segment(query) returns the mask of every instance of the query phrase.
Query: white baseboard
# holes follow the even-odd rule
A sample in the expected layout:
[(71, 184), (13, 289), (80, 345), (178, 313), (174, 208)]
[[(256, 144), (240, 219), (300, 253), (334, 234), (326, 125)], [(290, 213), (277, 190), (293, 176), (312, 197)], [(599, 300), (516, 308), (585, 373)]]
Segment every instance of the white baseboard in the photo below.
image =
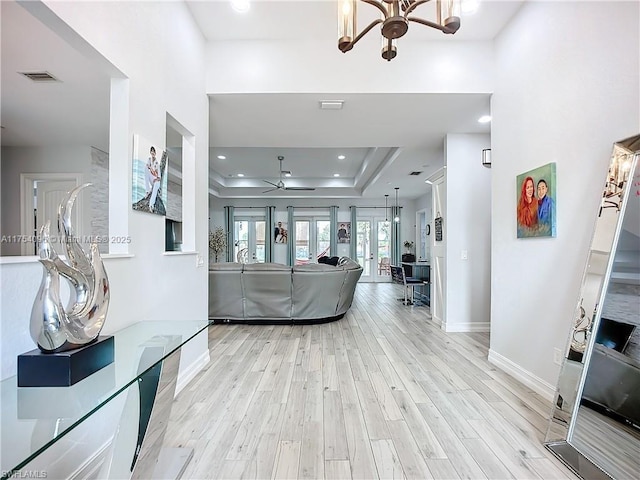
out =
[(490, 322), (466, 322), (464, 323), (456, 323), (452, 324), (448, 323), (445, 324), (444, 329), (447, 332), (490, 332)]
[(177, 396), (184, 387), (210, 362), (209, 350), (204, 351), (198, 358), (187, 367), (183, 373), (179, 375), (176, 384), (176, 390), (175, 395)]
[(89, 478), (96, 478), (100, 468), (109, 454), (113, 438), (111, 438), (106, 442), (74, 472), (70, 475), (69, 480), (85, 480)]
[(556, 388), (545, 381), (529, 372), (505, 357), (490, 349), (488, 356), (488, 361), (518, 380), (533, 390), (547, 400), (553, 402), (555, 396)]

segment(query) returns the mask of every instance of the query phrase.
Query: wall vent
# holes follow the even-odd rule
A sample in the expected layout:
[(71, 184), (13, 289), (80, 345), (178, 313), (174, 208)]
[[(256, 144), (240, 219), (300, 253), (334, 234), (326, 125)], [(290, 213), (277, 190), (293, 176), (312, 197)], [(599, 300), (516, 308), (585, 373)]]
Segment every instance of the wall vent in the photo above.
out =
[(408, 174), (411, 176), (418, 176), (422, 174), (424, 172), (420, 171), (413, 171)]
[(41, 83), (42, 82), (59, 82), (59, 80), (48, 72), (44, 71), (39, 72), (18, 72), (21, 74), (35, 82)]

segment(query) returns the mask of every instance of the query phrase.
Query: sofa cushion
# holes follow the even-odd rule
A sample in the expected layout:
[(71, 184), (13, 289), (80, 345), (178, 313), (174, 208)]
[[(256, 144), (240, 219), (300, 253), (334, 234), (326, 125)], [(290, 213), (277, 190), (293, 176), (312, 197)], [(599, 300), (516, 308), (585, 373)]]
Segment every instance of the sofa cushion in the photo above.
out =
[[(210, 318), (240, 320), (244, 318), (244, 305), (242, 281), (242, 264), (236, 264), (240, 266), (236, 269), (226, 268), (228, 269), (220, 268), (210, 269), (208, 274), (209, 280), (209, 304), (208, 309)], [(228, 266), (231, 264), (226, 263), (224, 264), (215, 264)]]
[(328, 265), (301, 265), (302, 268), (294, 268), (292, 276), (293, 288), (292, 295), (292, 316), (294, 320), (309, 318), (330, 318), (336, 316), (336, 310), (347, 271)]
[(340, 257), (339, 261), (337, 266), (344, 268), (343, 269), (349, 270), (358, 269), (362, 267), (355, 261), (348, 257)]
[(291, 268), (290, 266), (274, 263), (254, 263), (250, 264), (244, 264), (244, 272), (261, 271), (286, 271), (290, 272)]
[(236, 262), (222, 262), (220, 263), (215, 263), (209, 266), (209, 271), (242, 271), (244, 264)]
[(287, 319), (291, 317), (292, 268), (288, 266), (272, 263), (256, 264), (246, 264), (242, 274), (245, 319)]
[(334, 266), (326, 264), (317, 264), (312, 263), (308, 264), (297, 265), (293, 267), (293, 272), (324, 272), (322, 271), (329, 272), (334, 272), (337, 270)]

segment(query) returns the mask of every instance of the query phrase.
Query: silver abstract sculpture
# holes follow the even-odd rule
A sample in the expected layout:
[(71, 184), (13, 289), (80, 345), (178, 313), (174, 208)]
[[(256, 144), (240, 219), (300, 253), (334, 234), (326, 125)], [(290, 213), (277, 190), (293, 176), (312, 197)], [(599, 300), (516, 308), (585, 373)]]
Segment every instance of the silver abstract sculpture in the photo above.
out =
[[(44, 267), (43, 278), (31, 312), (30, 334), (42, 352), (52, 353), (77, 349), (95, 341), (104, 325), (110, 298), (110, 288), (106, 272), (96, 242), (91, 244), (89, 257), (84, 251), (74, 234), (71, 223), (71, 212), (78, 193), (84, 188), (92, 184), (88, 183), (75, 188), (62, 200), (58, 210), (58, 229), (66, 256), (66, 262), (58, 256), (52, 246), (50, 234), (50, 224), (48, 220), (40, 231), (39, 248), (40, 261)], [(70, 282), (70, 298), (66, 309), (62, 304), (60, 298), (60, 275)]]

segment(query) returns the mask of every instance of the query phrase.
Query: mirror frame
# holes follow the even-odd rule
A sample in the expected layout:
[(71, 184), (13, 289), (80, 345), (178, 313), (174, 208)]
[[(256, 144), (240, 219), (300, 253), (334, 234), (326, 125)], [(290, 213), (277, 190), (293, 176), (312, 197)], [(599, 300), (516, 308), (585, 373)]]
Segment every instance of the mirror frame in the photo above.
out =
[[(545, 439), (545, 446), (576, 474), (582, 478), (610, 480), (610, 476), (571, 445), (570, 441), (591, 357), (600, 320), (623, 221), (640, 156), (640, 134), (614, 143), (613, 150), (602, 199), (596, 221), (587, 263), (582, 278), (579, 301), (575, 311), (573, 323), (568, 340), (555, 394), (552, 413)], [(617, 189), (615, 195), (620, 195), (620, 205), (613, 225), (607, 223), (602, 216), (605, 199), (610, 198), (611, 190), (611, 177), (620, 173), (619, 155), (632, 157), (628, 176), (621, 182), (616, 181)], [(594, 298), (586, 303), (595, 305), (592, 319), (585, 318), (585, 309), (583, 305), (587, 291), (586, 285), (593, 257), (596, 252), (602, 256), (606, 256), (606, 268), (602, 275), (600, 285), (591, 294)], [(573, 401), (563, 398), (562, 393), (576, 394)], [(584, 351), (576, 350), (576, 335), (582, 340), (577, 342)], [(595, 248), (599, 233), (600, 237), (597, 251)], [(604, 228), (605, 242), (601, 241)], [(562, 384), (564, 392), (559, 391)], [(591, 307), (587, 307), (587, 316)], [(613, 232), (608, 231), (613, 226)], [(609, 247), (603, 251), (603, 246)]]

